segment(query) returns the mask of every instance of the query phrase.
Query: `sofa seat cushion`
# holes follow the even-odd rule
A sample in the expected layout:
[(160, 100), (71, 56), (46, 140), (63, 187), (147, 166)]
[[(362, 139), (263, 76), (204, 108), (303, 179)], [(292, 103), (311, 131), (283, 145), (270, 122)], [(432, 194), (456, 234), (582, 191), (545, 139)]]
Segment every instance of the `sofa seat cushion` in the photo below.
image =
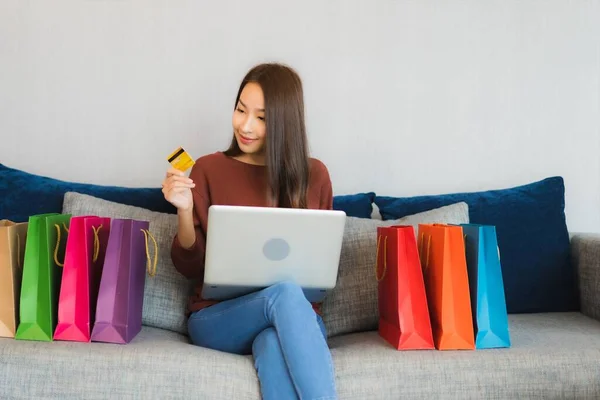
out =
[(545, 398), (600, 399), (600, 323), (579, 313), (549, 313), (509, 315), (513, 346), (508, 349), (465, 351), (397, 351), (381, 339), (376, 332), (360, 333), (332, 338), (330, 342), (335, 363), (340, 399), (389, 399), (393, 398), (414, 399), (492, 399)]
[(113, 399), (133, 398), (138, 399), (200, 398), (211, 399), (259, 399), (259, 386), (251, 358), (219, 352), (191, 345), (186, 336), (174, 332), (145, 326), (129, 345), (95, 343), (18, 341), (13, 339), (0, 339), (0, 398)]
[[(418, 399), (472, 399), (559, 398), (600, 399), (600, 323), (579, 313), (509, 315), (513, 345), (510, 349), (466, 351), (396, 351), (374, 332), (357, 333), (333, 338), (329, 341), (334, 361), (339, 399), (388, 399), (395, 398)], [(118, 398), (160, 399), (173, 398), (240, 399), (260, 399), (259, 387), (251, 356), (238, 356), (193, 346), (184, 335), (145, 326), (142, 332), (128, 345), (62, 342), (34, 342), (0, 339), (0, 398), (78, 398), (95, 399)]]

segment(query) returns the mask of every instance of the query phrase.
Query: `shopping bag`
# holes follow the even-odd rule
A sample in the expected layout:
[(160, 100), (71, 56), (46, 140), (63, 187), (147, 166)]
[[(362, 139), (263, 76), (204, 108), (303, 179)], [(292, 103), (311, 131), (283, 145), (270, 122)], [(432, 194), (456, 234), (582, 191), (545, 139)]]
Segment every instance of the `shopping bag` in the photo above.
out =
[(0, 220), (0, 337), (5, 337), (14, 338), (18, 321), (18, 310), (25, 244), (27, 232), (27, 223), (16, 223), (6, 220)]
[(465, 246), (471, 298), (473, 322), (475, 333), (475, 344), (477, 349), (498, 348), (511, 347), (506, 303), (500, 259), (500, 251), (498, 247), (496, 231), (494, 226), (471, 224), (462, 225), (465, 238)]
[(99, 280), (110, 228), (110, 218), (104, 218), (93, 216), (79, 216), (71, 218), (68, 238), (66, 246), (64, 263), (58, 303), (58, 321), (53, 340), (63, 340), (85, 342), (90, 341), (95, 307), (97, 299)]
[(475, 348), (468, 275), (462, 227), (439, 224), (420, 224), (419, 229), (419, 240), (420, 258), (422, 263), (435, 346), (439, 350), (471, 350)]
[(53, 213), (34, 216), (29, 217), (23, 269), (23, 274), (20, 297), (20, 319), (15, 338), (21, 340), (52, 341), (57, 315), (57, 297), (61, 279), (61, 270), (69, 227), (70, 215)]
[[(156, 242), (148, 230), (149, 222), (129, 219), (112, 219), (107, 248), (101, 278), (96, 311), (96, 316), (91, 339), (93, 341), (123, 344), (128, 343), (141, 331), (142, 316), (146, 268), (150, 276), (155, 276), (158, 251)], [(154, 263), (150, 259), (149, 244), (150, 239), (154, 244)]]
[(376, 275), (378, 283), (379, 335), (398, 350), (434, 349), (432, 332), (423, 275), (413, 226), (392, 226), (377, 228), (377, 266)]

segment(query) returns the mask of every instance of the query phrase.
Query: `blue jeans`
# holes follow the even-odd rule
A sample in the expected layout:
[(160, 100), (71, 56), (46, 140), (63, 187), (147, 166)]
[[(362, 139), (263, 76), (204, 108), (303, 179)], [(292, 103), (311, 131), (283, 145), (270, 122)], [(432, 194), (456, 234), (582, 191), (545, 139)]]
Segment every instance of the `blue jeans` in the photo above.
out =
[(191, 314), (188, 323), (188, 328), (191, 340), (196, 345), (221, 351), (243, 355), (253, 354), (263, 399), (318, 399), (322, 400), (337, 399), (331, 354), (327, 345), (325, 330), (322, 320), (314, 311), (298, 285), (288, 282), (282, 282), (267, 288), (236, 299), (221, 302)]

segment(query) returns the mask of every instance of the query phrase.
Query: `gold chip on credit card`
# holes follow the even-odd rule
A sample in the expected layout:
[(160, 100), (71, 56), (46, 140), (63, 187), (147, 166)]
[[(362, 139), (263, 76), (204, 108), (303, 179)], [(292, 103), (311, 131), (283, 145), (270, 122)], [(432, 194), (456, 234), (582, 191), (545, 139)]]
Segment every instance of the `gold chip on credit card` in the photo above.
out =
[(184, 172), (195, 164), (195, 163), (191, 156), (181, 147), (180, 147), (172, 153), (168, 158), (168, 162), (175, 168), (183, 172)]

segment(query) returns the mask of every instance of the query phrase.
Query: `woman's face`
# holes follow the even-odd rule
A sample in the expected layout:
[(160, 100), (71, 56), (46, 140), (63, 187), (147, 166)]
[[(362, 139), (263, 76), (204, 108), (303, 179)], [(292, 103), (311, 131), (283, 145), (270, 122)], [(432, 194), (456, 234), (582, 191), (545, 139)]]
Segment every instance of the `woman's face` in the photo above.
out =
[(245, 153), (252, 156), (261, 156), (264, 151), (264, 147), (266, 131), (263, 90), (257, 83), (249, 82), (243, 89), (233, 114), (232, 123), (235, 137), (237, 141), (239, 148)]

